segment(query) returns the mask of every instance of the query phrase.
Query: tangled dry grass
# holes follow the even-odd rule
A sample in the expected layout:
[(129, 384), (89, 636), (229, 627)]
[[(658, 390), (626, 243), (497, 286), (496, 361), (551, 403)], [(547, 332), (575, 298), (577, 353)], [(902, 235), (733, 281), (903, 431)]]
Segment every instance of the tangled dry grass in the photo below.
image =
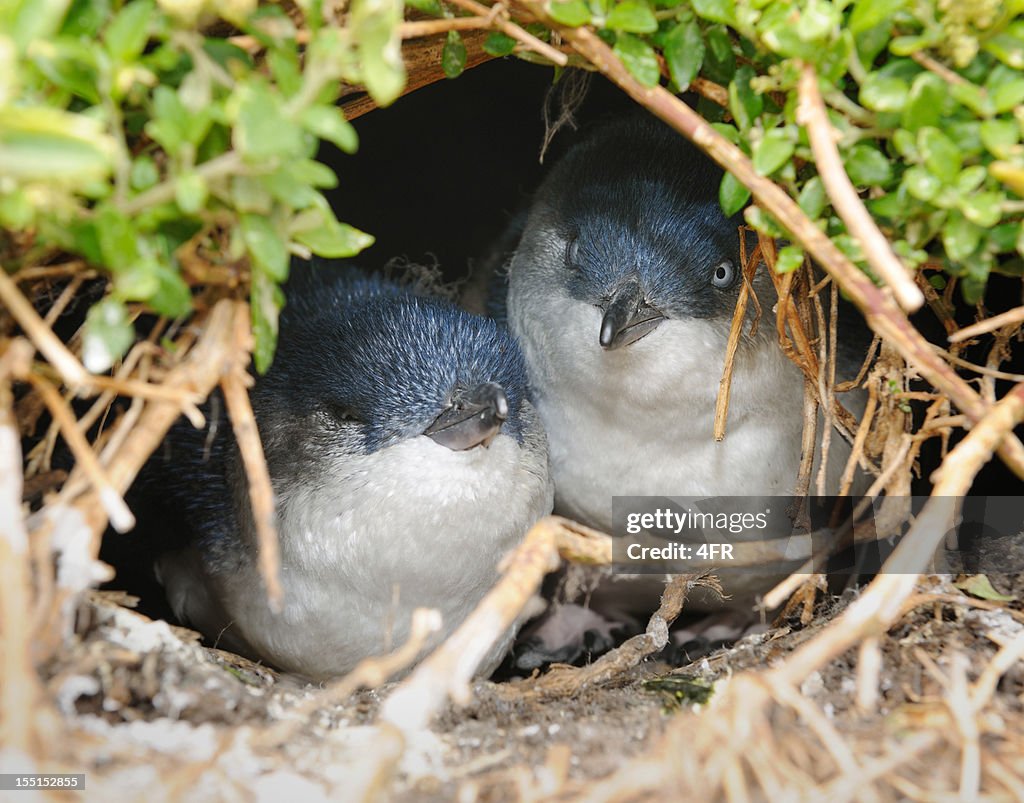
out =
[[(609, 563), (609, 538), (555, 517), (540, 521), (507, 561), (502, 579), (457, 633), (399, 684), (386, 682), (409, 662), (437, 622), (424, 611), (410, 643), (324, 688), (313, 688), (196, 643), (193, 635), (130, 611), (130, 600), (91, 590), (111, 574), (97, 556), (106, 526), (127, 531), (134, 522), (122, 496), (179, 414), (201, 425), (200, 403), (219, 386), (245, 459), (262, 528), (261, 554), (268, 592), (275, 595), (277, 564), (269, 483), (247, 396), (250, 339), (245, 264), (208, 266), (195, 250), (196, 314), (186, 322), (157, 321), (109, 376), (92, 376), (82, 366), (79, 334), (60, 331), (64, 313), (95, 290), (96, 273), (53, 253), (13, 275), (0, 274), (0, 772), (86, 772), (89, 798), (102, 799), (341, 799), (403, 798), (632, 800), (661, 795), (710, 800), (1023, 800), (1024, 791), (1024, 588), (1017, 577), (990, 577), (1005, 599), (980, 599), (943, 578), (920, 575), (957, 514), (955, 503), (994, 454), (1024, 477), (1024, 449), (1012, 431), (1024, 417), (1024, 383), (995, 398), (999, 367), (1024, 318), (1019, 309), (958, 332), (947, 302), (926, 281), (897, 278), (881, 289), (870, 283), (821, 235), (787, 212), (792, 203), (669, 93), (640, 88), (592, 33), (567, 29), (556, 52), (571, 49), (749, 180), (758, 200), (800, 236), (827, 273), (821, 281), (809, 266), (781, 277), (771, 270), (776, 245), (763, 237), (745, 274), (765, 263), (778, 291), (775, 322), (783, 347), (806, 374), (805, 443), (845, 434), (854, 445), (846, 483), (857, 467), (875, 477), (869, 494), (905, 498), (923, 442), (940, 439), (944, 456), (931, 499), (881, 573), (862, 591), (819, 603), (819, 578), (799, 572), (769, 595), (766, 607), (795, 600), (773, 629), (675, 674), (715, 689), (706, 706), (654, 694), (644, 682), (666, 669), (647, 659), (666, 645), (669, 626), (702, 576), (680, 576), (669, 585), (646, 630), (588, 668), (557, 667), (546, 674), (507, 684), (473, 683), (476, 662), (561, 561)], [(850, 295), (879, 336), (855, 385), (867, 388), (868, 406), (859, 422), (844, 408), (835, 378), (836, 302), (839, 289)], [(976, 389), (956, 372), (965, 340), (995, 330), (995, 343)], [(920, 295), (952, 336), (948, 351), (934, 350), (905, 317)], [(481, 25), (522, 31), (512, 17), (491, 14), (466, 1)], [(724, 367), (718, 425), (727, 432), (731, 351)], [(828, 125), (809, 87), (804, 115), (809, 130)], [(69, 471), (53, 461), (59, 438), (75, 458)], [(912, 428), (909, 400), (926, 402), (923, 420)], [(815, 482), (808, 459), (798, 480), (804, 492)], [(512, 8), (542, 19), (543, 8), (525, 1)], [(929, 381), (928, 392), (910, 387), (917, 376)], [(956, 429), (970, 430), (950, 450)], [(734, 343), (746, 318), (739, 308)], [(817, 432), (820, 405), (826, 429)]]

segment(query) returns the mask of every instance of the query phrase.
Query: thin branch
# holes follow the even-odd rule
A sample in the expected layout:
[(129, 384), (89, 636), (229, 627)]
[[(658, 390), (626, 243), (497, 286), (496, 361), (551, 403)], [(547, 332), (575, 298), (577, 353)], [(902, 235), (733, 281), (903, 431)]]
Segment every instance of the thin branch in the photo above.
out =
[(799, 84), (800, 103), (797, 112), (797, 120), (806, 128), (818, 171), (833, 206), (846, 225), (849, 232), (860, 244), (868, 263), (891, 289), (900, 305), (907, 311), (915, 311), (924, 304), (924, 296), (864, 206), (846, 172), (836, 145), (835, 132), (830, 123), (818, 85), (817, 76), (812, 65), (804, 65)]
[(948, 336), (949, 342), (956, 343), (1009, 326), (1015, 325), (1024, 322), (1024, 306), (1020, 306), (961, 329)]
[[(240, 173), (244, 174), (251, 171), (245, 165), (240, 154), (236, 151), (232, 150), (204, 162), (196, 167), (195, 172), (206, 180), (210, 181)], [(175, 195), (175, 181), (169, 179), (154, 186), (119, 205), (120, 211), (127, 215), (134, 215), (148, 208), (172, 200)]]
[(78, 388), (88, 383), (90, 375), (79, 361), (46, 324), (4, 269), (0, 266), (0, 298), (16, 321), (35, 346), (58, 372), (65, 383), (72, 388)]
[[(564, 53), (527, 32), (521, 27), (507, 18), (507, 12), (504, 8), (495, 16), (493, 26), (508, 36), (518, 41), (531, 50), (544, 57), (556, 65), (564, 67), (568, 62), (568, 56)], [(499, 8), (501, 4), (489, 7), (474, 0), (451, 0), (452, 4), (457, 6), (477, 16), (487, 16), (492, 13), (493, 8)]]
[(111, 525), (119, 532), (126, 532), (134, 527), (135, 519), (119, 492), (114, 486), (78, 424), (69, 406), (52, 384), (36, 374), (29, 372), (26, 377), (43, 400), (60, 429), (62, 435), (73, 455), (77, 464), (89, 479), (98, 494), (100, 502), (109, 517)]
[[(714, 441), (724, 440), (731, 392), (731, 384), (736, 354), (746, 321), (746, 314), (749, 298), (753, 295), (752, 286), (753, 275), (760, 262), (760, 252), (758, 247), (748, 260), (745, 248), (741, 247), (741, 257), (744, 263), (741, 269), (743, 284), (740, 290), (731, 324), (726, 350), (725, 360), (716, 401), (713, 431)], [(744, 234), (741, 229), (741, 239)]]
[(474, 30), (491, 28), (493, 24), (490, 14), (478, 16), (462, 17), (454, 17), (442, 19), (403, 22), (399, 27), (399, 32), (402, 39), (411, 39), (435, 35), (454, 30)]
[(984, 376), (1016, 382), (1020, 382), (1024, 381), (1024, 375), (1005, 372), (989, 367), (976, 364), (961, 358), (936, 345), (932, 345), (936, 352), (952, 363), (973, 372)]
[(247, 315), (238, 314), (236, 320), (234, 359), (221, 378), (221, 385), (227, 409), (246, 474), (249, 494), (259, 549), (259, 568), (266, 587), (267, 596), (272, 610), (279, 611), (283, 598), (283, 590), (280, 581), (280, 551), (275, 519), (273, 490), (248, 392), (252, 379), (245, 369), (253, 346)]
[(941, 77), (948, 83), (952, 85), (968, 85), (972, 83), (947, 67), (921, 51), (915, 51), (910, 54), (910, 57), (921, 66)]

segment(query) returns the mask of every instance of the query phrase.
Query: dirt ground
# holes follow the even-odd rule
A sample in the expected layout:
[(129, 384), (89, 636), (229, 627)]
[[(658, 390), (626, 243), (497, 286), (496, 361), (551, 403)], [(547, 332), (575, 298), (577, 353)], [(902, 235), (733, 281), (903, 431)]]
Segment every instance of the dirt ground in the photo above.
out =
[[(850, 591), (817, 605), (812, 622), (803, 627), (796, 613), (776, 627), (677, 668), (652, 659), (611, 679), (564, 696), (539, 693), (534, 679), (476, 683), (470, 704), (447, 709), (428, 732), (419, 733), (399, 747), (375, 725), (379, 705), (395, 684), (361, 691), (326, 706), (316, 704), (322, 689), (200, 644), (195, 634), (134, 613), (123, 595), (93, 592), (78, 611), (76, 637), (44, 668), (45, 684), (60, 713), (53, 725), (55, 759), (66, 771), (87, 773), (87, 800), (345, 800), (368, 795), (400, 800), (644, 799), (654, 788), (694, 799), (700, 779), (679, 776), (708, 749), (701, 742), (713, 732), (743, 739), (745, 723), (756, 735), (760, 713), (752, 712), (748, 724), (736, 702), (739, 677), (755, 679), (821, 630), (858, 592)], [(770, 724), (770, 736), (801, 772), (783, 799), (955, 799), (963, 745), (946, 731), (959, 729), (949, 692), (962, 665), (968, 682), (976, 683), (1000, 646), (1024, 633), (1024, 577), (993, 577), (993, 589), (1010, 599), (981, 599), (954, 586), (952, 577), (926, 578), (902, 620), (881, 639), (880, 692), (873, 709), (862, 714), (855, 703), (859, 655), (854, 649), (809, 677), (800, 688), (803, 701), (761, 710)], [(984, 799), (1017, 800), (1024, 783), (1024, 665), (1018, 659), (1001, 677), (972, 738), (980, 750)], [(862, 773), (863, 787), (834, 759), (845, 752)], [(884, 755), (896, 755), (891, 773), (878, 769)], [(899, 761), (900, 744), (915, 754), (913, 761)], [(915, 739), (928, 734), (935, 736), (924, 751)]]

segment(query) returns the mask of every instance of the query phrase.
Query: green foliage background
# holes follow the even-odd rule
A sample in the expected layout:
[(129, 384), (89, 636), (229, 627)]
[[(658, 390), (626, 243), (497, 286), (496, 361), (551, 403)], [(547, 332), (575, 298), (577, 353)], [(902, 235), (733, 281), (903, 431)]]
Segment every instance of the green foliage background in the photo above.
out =
[[(226, 261), (249, 257), (256, 368), (264, 370), (273, 355), (277, 314), (291, 254), (348, 258), (372, 242), (372, 237), (337, 220), (321, 192), (338, 182), (333, 170), (313, 160), (321, 138), (351, 153), (358, 146), (355, 132), (336, 106), (341, 82), (364, 86), (380, 106), (396, 100), (406, 84), (398, 32), (403, 0), (352, 0), (341, 19), (318, 0), (299, 0), (291, 17), (279, 5), (233, 0), (0, 0), (0, 225), (12, 232), (34, 232), (30, 248), (4, 267), (10, 270), (59, 252), (73, 253), (110, 272), (113, 290), (88, 315), (83, 357), (89, 370), (105, 371), (135, 339), (125, 302), (140, 302), (171, 318), (189, 313), (193, 299), (179, 262), (180, 247), (198, 236), (221, 248)], [(683, 90), (699, 75), (728, 89), (728, 110), (704, 100), (699, 109), (720, 131), (752, 156), (756, 169), (785, 186), (809, 217), (866, 271), (858, 246), (831, 210), (802, 128), (795, 121), (800, 64), (815, 64), (848, 173), (899, 254), (913, 267), (928, 262), (959, 278), (967, 301), (979, 300), (992, 270), (1021, 276), (1024, 256), (1024, 0), (620, 0), (554, 0), (547, 7), (552, 18), (566, 26), (593, 25), (637, 80)], [(467, 54), (459, 33), (448, 33), (440, 66), (452, 78), (463, 70)], [(744, 206), (750, 193), (729, 174), (719, 190), (722, 204), (730, 214)], [(257, 59), (216, 30), (241, 30), (265, 48)], [(437, 0), (406, 0), (416, 10), (443, 17), (455, 13)], [(515, 41), (495, 32), (484, 47), (495, 56), (513, 52)], [(761, 210), (748, 209), (749, 222), (772, 235), (784, 235)], [(779, 270), (794, 269), (804, 257), (797, 245), (781, 252)], [(550, 39), (550, 32), (534, 24), (531, 32)]]

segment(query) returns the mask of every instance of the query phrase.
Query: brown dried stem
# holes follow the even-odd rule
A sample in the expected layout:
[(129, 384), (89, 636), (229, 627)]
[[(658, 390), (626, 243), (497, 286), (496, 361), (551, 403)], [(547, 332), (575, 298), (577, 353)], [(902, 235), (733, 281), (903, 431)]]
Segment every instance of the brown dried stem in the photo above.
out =
[(1024, 322), (1024, 306), (1020, 306), (976, 323), (951, 334), (947, 337), (950, 343), (956, 343), (1006, 327), (1012, 326)]
[(279, 612), (283, 598), (283, 589), (280, 582), (280, 552), (274, 512), (274, 494), (248, 391), (253, 381), (246, 369), (253, 344), (248, 314), (236, 314), (234, 345), (231, 352), (234, 358), (221, 377), (221, 387), (234, 434), (246, 473), (248, 488), (259, 551), (259, 567), (271, 608)]
[[(568, 56), (564, 53), (539, 39), (526, 31), (508, 18), (508, 12), (502, 3), (496, 3), (492, 8), (473, 0), (451, 0), (452, 4), (457, 6), (475, 15), (484, 17), (493, 16), (493, 27), (519, 42), (530, 50), (545, 58), (556, 65), (564, 67), (568, 62)], [(500, 9), (495, 15), (495, 9)]]
[(749, 299), (753, 294), (752, 285), (753, 275), (760, 261), (760, 251), (757, 247), (750, 258), (746, 259), (746, 249), (741, 246), (741, 258), (745, 260), (742, 269), (743, 284), (740, 290), (731, 324), (730, 334), (727, 343), (725, 360), (716, 401), (713, 431), (713, 436), (716, 441), (724, 440), (731, 390), (731, 383), (734, 366), (735, 357), (746, 321), (746, 315)]
[(34, 309), (2, 267), (0, 267), (0, 298), (16, 321), (35, 346), (58, 372), (68, 386), (76, 389), (88, 383), (91, 377), (84, 367), (74, 355), (60, 340)]
[(119, 532), (126, 532), (134, 527), (135, 519), (118, 490), (111, 481), (84, 434), (80, 429), (72, 411), (55, 387), (47, 380), (30, 371), (26, 377), (48, 408), (64, 439), (75, 458), (76, 464), (88, 478), (98, 495), (98, 500), (106, 512), (112, 526)]
[(836, 134), (829, 121), (814, 67), (808, 64), (803, 67), (799, 84), (800, 103), (797, 112), (797, 120), (806, 128), (819, 175), (836, 211), (845, 223), (850, 234), (858, 241), (869, 264), (892, 291), (900, 306), (911, 313), (924, 305), (924, 296), (864, 206), (845, 170), (837, 147)]
[(612, 651), (602, 656), (592, 664), (582, 667), (555, 667), (545, 675), (523, 684), (525, 690), (515, 689), (520, 694), (536, 695), (542, 697), (562, 697), (574, 695), (586, 689), (604, 684), (639, 664), (643, 659), (660, 651), (668, 644), (669, 628), (682, 611), (686, 599), (691, 589), (699, 585), (707, 587), (719, 594), (723, 591), (715, 578), (690, 574), (674, 575), (664, 589), (658, 610), (652, 615), (644, 633), (634, 636)]

